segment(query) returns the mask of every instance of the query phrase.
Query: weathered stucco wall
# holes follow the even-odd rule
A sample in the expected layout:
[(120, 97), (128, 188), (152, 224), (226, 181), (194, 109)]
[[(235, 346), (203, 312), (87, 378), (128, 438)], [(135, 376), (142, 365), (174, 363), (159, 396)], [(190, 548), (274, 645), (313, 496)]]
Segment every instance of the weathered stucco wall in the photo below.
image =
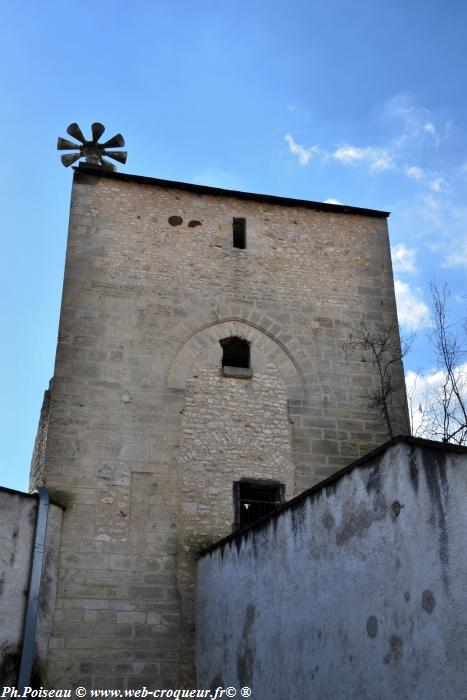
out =
[[(52, 686), (175, 687), (193, 683), (193, 593), (196, 550), (228, 534), (233, 520), (232, 481), (241, 477), (282, 475), (289, 498), (383, 441), (387, 431), (381, 416), (367, 405), (378, 377), (369, 364), (344, 349), (350, 333), (364, 317), (370, 326), (397, 322), (386, 219), (363, 212), (327, 211), (172, 186), (129, 176), (97, 174), (79, 168), (75, 174), (57, 354), (51, 399), (43, 474), (52, 493), (66, 503), (60, 559), (60, 576), (49, 669)], [(219, 340), (236, 334), (251, 343), (253, 378), (249, 380), (221, 377)], [(232, 246), (232, 217), (246, 218), (247, 249)], [(212, 469), (215, 494), (199, 487), (209, 459)], [(234, 426), (239, 416), (249, 451)], [(392, 415), (400, 431), (404, 419), (396, 407)], [(216, 395), (224, 397), (212, 419)], [(395, 367), (398, 380), (403, 382), (402, 366)], [(276, 438), (267, 433), (273, 421)], [(252, 412), (250, 427), (243, 416)]]
[(293, 697), (369, 700), (463, 698), (467, 684), (467, 450), (407, 440), (393, 445), (329, 484), (306, 495), (288, 509), (206, 554), (199, 560), (197, 588), (197, 663), (199, 687), (251, 686), (255, 700), (280, 700)]
[[(23, 628), (26, 606), (37, 509), (37, 498), (32, 495), (0, 488), (0, 680), (3, 685), (17, 685), (22, 642)], [(43, 682), (57, 585), (57, 565), (62, 515), (62, 509), (51, 503), (49, 509), (45, 547), (43, 572), (38, 612), (36, 642), (32, 679), (33, 684), (39, 685)]]

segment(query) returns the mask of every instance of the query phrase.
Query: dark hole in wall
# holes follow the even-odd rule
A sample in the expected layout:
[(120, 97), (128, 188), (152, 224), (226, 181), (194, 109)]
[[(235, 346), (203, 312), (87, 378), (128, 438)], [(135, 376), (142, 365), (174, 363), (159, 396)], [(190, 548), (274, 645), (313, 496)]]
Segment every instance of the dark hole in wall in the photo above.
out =
[(168, 219), (168, 223), (172, 226), (178, 226), (182, 224), (184, 222), (183, 221), (182, 217), (174, 215), (175, 216), (170, 216)]
[(223, 350), (222, 367), (228, 366), (231, 367), (250, 368), (250, 344), (246, 340), (233, 336), (219, 341)]
[(233, 247), (241, 249), (246, 249), (246, 218), (233, 218)]

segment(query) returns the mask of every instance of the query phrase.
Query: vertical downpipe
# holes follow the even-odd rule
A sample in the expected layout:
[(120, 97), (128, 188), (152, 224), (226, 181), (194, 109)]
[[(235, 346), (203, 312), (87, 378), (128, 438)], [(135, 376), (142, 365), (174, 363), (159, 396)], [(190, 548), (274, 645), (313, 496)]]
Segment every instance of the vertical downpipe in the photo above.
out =
[(36, 489), (39, 499), (33, 548), (31, 570), (23, 637), (22, 653), (18, 683), (19, 693), (24, 693), (24, 688), (29, 686), (30, 682), (33, 660), (38, 612), (38, 606), (42, 573), (49, 504), (49, 496), (46, 486), (41, 486)]

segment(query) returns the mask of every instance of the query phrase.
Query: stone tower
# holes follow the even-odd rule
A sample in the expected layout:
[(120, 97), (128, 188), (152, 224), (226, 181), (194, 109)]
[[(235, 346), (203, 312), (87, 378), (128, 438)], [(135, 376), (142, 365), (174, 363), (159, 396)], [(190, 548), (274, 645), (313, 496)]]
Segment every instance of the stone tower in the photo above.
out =
[[(32, 470), (32, 484), (46, 482), (52, 496), (66, 505), (61, 542), (59, 580), (47, 671), (49, 687), (184, 687), (193, 682), (195, 553), (248, 521), (248, 514), (266, 512), (383, 442), (388, 436), (382, 417), (367, 401), (377, 383), (376, 369), (345, 348), (351, 332), (364, 320), (369, 328), (398, 323), (385, 212), (238, 192), (117, 173), (81, 165), (75, 171), (55, 372), (41, 422), (40, 439)], [(404, 415), (396, 400), (391, 409), (395, 432), (406, 432)], [(402, 365), (395, 366), (396, 379), (403, 385)]]

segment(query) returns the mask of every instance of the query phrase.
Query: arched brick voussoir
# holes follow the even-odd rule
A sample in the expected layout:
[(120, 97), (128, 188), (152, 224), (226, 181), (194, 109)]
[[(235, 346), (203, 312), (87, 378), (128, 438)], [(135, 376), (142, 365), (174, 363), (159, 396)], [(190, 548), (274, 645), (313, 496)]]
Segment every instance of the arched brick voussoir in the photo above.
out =
[[(277, 366), (287, 389), (288, 399), (304, 399), (306, 395), (303, 373), (293, 355), (283, 343), (269, 332), (246, 320), (229, 318), (228, 320), (215, 321), (192, 333), (179, 348), (169, 368), (167, 376), (167, 384), (169, 388), (178, 389), (184, 389), (187, 376), (196, 359), (202, 352), (213, 356), (213, 346), (222, 339), (233, 335), (248, 340), (252, 346), (252, 356), (254, 357), (255, 346), (266, 358)], [(215, 355), (221, 357), (220, 353)]]

